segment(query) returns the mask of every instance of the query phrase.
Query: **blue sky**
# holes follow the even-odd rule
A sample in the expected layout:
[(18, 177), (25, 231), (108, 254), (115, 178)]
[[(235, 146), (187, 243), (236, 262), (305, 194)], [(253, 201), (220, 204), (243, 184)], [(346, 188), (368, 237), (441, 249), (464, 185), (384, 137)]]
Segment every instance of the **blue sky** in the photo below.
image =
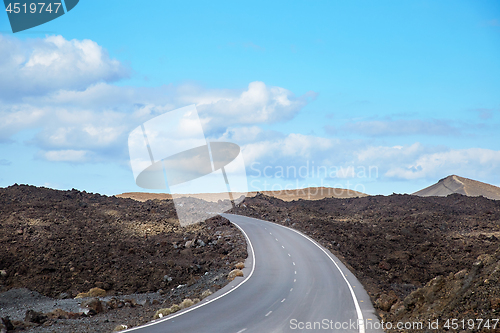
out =
[[(61, 189), (77, 189), (108, 194), (144, 190), (136, 186), (128, 161), (127, 137), (132, 129), (162, 113), (191, 104), (196, 104), (204, 125), (205, 134), (212, 140), (224, 140), (240, 144), (247, 168), (250, 190), (263, 189), (265, 181), (276, 189), (292, 184), (302, 186), (323, 185), (354, 188), (370, 194), (411, 193), (453, 173), (500, 186), (500, 4), (496, 1), (316, 1), (233, 2), (155, 1), (82, 1), (70, 12), (55, 20), (23, 32), (12, 35), (6, 13), (0, 13), (0, 186), (24, 183)], [(280, 168), (309, 168), (305, 178), (279, 174)], [(312, 174), (312, 165), (328, 168), (327, 177)], [(370, 175), (361, 170), (378, 170)]]

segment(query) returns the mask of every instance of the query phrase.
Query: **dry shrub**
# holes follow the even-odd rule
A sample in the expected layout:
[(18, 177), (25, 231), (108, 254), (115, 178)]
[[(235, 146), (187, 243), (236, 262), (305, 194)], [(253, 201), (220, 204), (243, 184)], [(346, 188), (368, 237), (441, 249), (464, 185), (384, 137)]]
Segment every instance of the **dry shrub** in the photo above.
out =
[(90, 289), (89, 294), (90, 297), (105, 297), (106, 295), (106, 291), (100, 288), (96, 288), (98, 287)]
[(240, 270), (244, 268), (245, 268), (245, 264), (242, 262), (240, 262), (236, 264), (235, 267), (235, 268)]
[(114, 328), (113, 332), (117, 332), (122, 331), (127, 329), (129, 327), (126, 325), (118, 325)]
[(163, 317), (169, 315), (171, 312), (170, 308), (162, 308), (155, 312), (154, 319), (158, 319)]
[(204, 291), (203, 291), (201, 295), (201, 297), (202, 299), (207, 297), (211, 295), (213, 293), (208, 289)]
[(194, 304), (196, 304), (200, 302), (200, 299), (198, 298), (194, 298), (193, 300)]
[(76, 297), (75, 298), (75, 299), (79, 298), (83, 298), (90, 297), (89, 293), (87, 292), (83, 293), (78, 293)]
[(186, 298), (188, 299), (184, 299), (180, 304), (180, 308), (183, 309), (187, 308), (195, 304), (194, 303), (191, 299)]
[(244, 276), (242, 271), (239, 269), (234, 269), (236, 270), (232, 270), (228, 275), (227, 279), (231, 281), (235, 279), (233, 278), (240, 276), (238, 277), (242, 277)]
[(181, 307), (178, 305), (177, 304), (173, 304), (170, 308), (170, 312), (173, 313), (177, 312), (177, 311), (181, 310)]

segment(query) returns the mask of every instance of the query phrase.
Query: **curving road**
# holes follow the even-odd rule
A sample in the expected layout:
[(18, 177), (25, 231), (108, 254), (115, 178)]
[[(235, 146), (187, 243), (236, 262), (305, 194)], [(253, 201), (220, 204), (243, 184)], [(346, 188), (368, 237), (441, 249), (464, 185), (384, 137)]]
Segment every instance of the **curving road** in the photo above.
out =
[(376, 329), (378, 321), (368, 295), (357, 280), (338, 259), (311, 239), (296, 231), (270, 222), (231, 214), (222, 214), (243, 231), (247, 238), (249, 250), (249, 257), (246, 262), (245, 277), (237, 279), (197, 305), (143, 326), (127, 330), (139, 333), (191, 332), (226, 333), (258, 332), (258, 333), (310, 331), (325, 332), (384, 332)]

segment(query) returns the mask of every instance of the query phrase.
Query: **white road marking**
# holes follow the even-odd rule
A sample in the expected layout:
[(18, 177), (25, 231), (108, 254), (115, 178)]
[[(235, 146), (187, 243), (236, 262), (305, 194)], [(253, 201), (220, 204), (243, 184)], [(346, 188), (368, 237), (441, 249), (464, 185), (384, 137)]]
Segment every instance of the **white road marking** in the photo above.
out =
[(295, 265), (295, 262), (293, 262), (293, 265)]
[(279, 241), (277, 240), (279, 239), (275, 238), (276, 241)]
[(288, 256), (291, 257), (291, 256), (288, 252)]
[(241, 330), (236, 333), (241, 333), (247, 330), (247, 328), (245, 328)]
[(290, 292), (293, 291), (293, 287), (292, 289), (291, 287)]
[(269, 311), (265, 316), (267, 317), (268, 316), (273, 312), (271, 311)]
[(170, 320), (204, 306), (213, 302), (219, 299), (236, 290), (245, 283), (251, 278), (254, 272), (255, 268), (255, 254), (252, 242), (245, 231), (240, 226), (235, 223), (233, 223), (244, 235), (247, 241), (251, 251), (252, 257), (252, 268), (249, 275), (240, 283), (234, 288), (230, 289), (225, 293), (220, 295), (205, 302), (201, 302), (194, 306), (190, 307), (185, 311), (179, 312), (173, 315), (170, 315), (152, 322), (139, 326), (134, 327), (122, 332), (129, 332), (146, 327), (154, 325)]
[(281, 302), (283, 303), (285, 301), (285, 297)]
[(359, 328), (359, 333), (366, 333), (365, 328), (363, 315), (355, 293), (352, 287), (344, 273), (339, 266), (331, 256), (316, 242), (308, 236), (298, 231), (291, 228), (284, 226), (280, 226), (290, 230), (302, 236), (310, 241), (320, 249), (334, 264), (339, 271), (341, 275), (346, 283), (350, 291), (355, 307), (358, 318), (358, 322), (360, 323)]
[(284, 249), (285, 248), (282, 244), (282, 248)]
[[(296, 281), (296, 279), (294, 279), (294, 284)], [(292, 287), (292, 289), (293, 289), (293, 288)]]
[(297, 274), (296, 270), (294, 274)]

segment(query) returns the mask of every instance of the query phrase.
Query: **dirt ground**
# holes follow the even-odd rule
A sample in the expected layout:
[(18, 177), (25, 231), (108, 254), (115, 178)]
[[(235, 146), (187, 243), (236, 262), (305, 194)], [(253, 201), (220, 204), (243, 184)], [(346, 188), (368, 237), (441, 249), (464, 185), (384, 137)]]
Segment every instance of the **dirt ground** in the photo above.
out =
[[(427, 323), (431, 320), (439, 320), (441, 326), (432, 332), (448, 331), (443, 327), (447, 319), (470, 320), (500, 318), (500, 289), (498, 279), (500, 272), (499, 253), (500, 223), (500, 201), (490, 200), (483, 197), (471, 197), (456, 194), (446, 197), (420, 197), (408, 195), (374, 196), (360, 198), (338, 199), (333, 198), (314, 201), (301, 200), (288, 202), (264, 195), (248, 198), (234, 210), (235, 213), (264, 219), (295, 228), (309, 235), (338, 256), (352, 271), (365, 287), (383, 320), (392, 322), (416, 320)], [(482, 331), (476, 327), (456, 331), (470, 332)], [(492, 326), (484, 331), (493, 332)], [(406, 330), (391, 330), (397, 332)]]
[[(120, 295), (151, 292), (163, 294), (180, 285), (193, 286), (209, 274), (224, 275), (234, 268), (235, 263), (242, 261), (247, 257), (246, 243), (242, 234), (226, 219), (218, 217), (184, 228), (179, 225), (172, 202), (168, 200), (152, 200), (144, 202), (76, 191), (63, 191), (20, 185), (0, 189), (0, 292), (5, 292), (14, 288), (26, 288), (52, 298), (68, 299), (97, 286), (106, 291), (107, 295)], [(228, 282), (225, 278), (221, 283), (208, 280), (189, 292), (193, 297), (210, 287), (219, 288)], [(145, 321), (152, 319), (152, 314), (143, 317)], [(168, 293), (162, 301), (168, 302)]]

